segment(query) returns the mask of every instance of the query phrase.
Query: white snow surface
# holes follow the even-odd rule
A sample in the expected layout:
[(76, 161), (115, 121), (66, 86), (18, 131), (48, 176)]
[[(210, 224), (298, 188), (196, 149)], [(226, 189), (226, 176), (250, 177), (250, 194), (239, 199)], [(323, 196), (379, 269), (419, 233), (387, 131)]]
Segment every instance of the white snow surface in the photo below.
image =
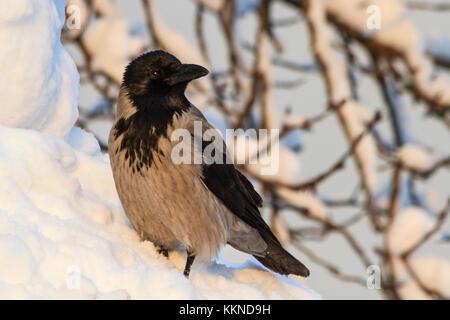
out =
[[(189, 280), (182, 275), (186, 255), (180, 251), (171, 252), (169, 260), (158, 254), (150, 242), (141, 242), (122, 212), (116, 192), (107, 156), (101, 154), (93, 136), (77, 128), (73, 129), (68, 137), (72, 145), (55, 136), (31, 130), (0, 127), (0, 298), (82, 298), (191, 299), (203, 298), (214, 299), (280, 299), (284, 298), (299, 299), (319, 298), (319, 296), (292, 278), (277, 276), (265, 270), (253, 259), (241, 266), (227, 266), (222, 262), (209, 265), (195, 263)], [(79, 283), (79, 289), (73, 289), (73, 283)], [(79, 271), (80, 281), (75, 280)]]
[(64, 7), (65, 1), (43, 0), (39, 1), (31, 0), (1, 0), (0, 5), (0, 68), (3, 73), (0, 82), (0, 125), (33, 129), (54, 134), (60, 136), (65, 136), (76, 121), (78, 114), (77, 107), (79, 87), (79, 77), (74, 63), (60, 42), (60, 31), (65, 19)]
[(321, 297), (300, 283), (296, 278), (278, 276), (268, 271), (252, 259), (239, 266), (220, 262), (206, 265), (196, 261), (189, 280), (182, 275), (185, 259), (183, 251), (170, 252), (169, 260), (158, 254), (151, 242), (141, 242), (125, 216), (116, 193), (108, 157), (100, 152), (98, 143), (92, 135), (73, 127), (77, 112), (78, 78), (73, 62), (60, 45), (59, 35), (63, 20), (64, 1), (4, 0), (0, 2), (0, 52), (7, 60), (1, 60), (3, 75), (0, 85), (0, 91), (7, 100), (2, 100), (0, 134), (0, 299), (28, 298), (135, 299), (316, 299)]

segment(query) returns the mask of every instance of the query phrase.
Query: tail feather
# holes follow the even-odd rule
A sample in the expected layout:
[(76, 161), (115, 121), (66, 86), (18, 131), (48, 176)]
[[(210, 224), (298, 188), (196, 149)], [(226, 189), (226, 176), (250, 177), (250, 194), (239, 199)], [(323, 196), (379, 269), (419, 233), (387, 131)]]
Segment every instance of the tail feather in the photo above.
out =
[(254, 256), (258, 261), (271, 270), (275, 272), (283, 275), (287, 275), (291, 274), (298, 275), (304, 277), (308, 277), (310, 273), (309, 269), (305, 265), (299, 261), (284, 249), (282, 247), (280, 244), (273, 241), (269, 241), (265, 256)]

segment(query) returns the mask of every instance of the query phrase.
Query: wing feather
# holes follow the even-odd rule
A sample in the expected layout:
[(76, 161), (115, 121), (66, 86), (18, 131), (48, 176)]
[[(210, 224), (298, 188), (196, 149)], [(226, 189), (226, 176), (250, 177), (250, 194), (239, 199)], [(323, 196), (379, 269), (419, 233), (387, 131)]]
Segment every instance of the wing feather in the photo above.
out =
[[(273, 234), (269, 227), (263, 219), (258, 209), (262, 204), (262, 198), (256, 191), (250, 181), (241, 173), (235, 168), (233, 164), (225, 160), (230, 158), (225, 145), (222, 139), (223, 148), (221, 148), (224, 154), (220, 155), (223, 163), (202, 164), (202, 179), (207, 188), (234, 214), (250, 226), (256, 229), (266, 241), (270, 240), (279, 244), (279, 242)], [(197, 108), (192, 107), (191, 116), (193, 120), (202, 121), (202, 133), (209, 130), (217, 131), (205, 118)], [(203, 136), (193, 140), (201, 141), (201, 151), (212, 141), (205, 141)], [(199, 134), (194, 131), (194, 125), (191, 125), (189, 129), (192, 135)]]

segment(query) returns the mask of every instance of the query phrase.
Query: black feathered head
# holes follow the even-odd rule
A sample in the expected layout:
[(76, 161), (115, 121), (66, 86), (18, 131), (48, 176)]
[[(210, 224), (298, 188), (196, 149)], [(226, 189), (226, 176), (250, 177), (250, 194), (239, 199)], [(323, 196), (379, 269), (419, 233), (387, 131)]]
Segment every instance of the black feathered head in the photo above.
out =
[(201, 66), (193, 64), (183, 64), (174, 56), (162, 50), (158, 50), (143, 54), (131, 62), (126, 68), (123, 79), (123, 84), (128, 90), (129, 94), (137, 96), (142, 95), (154, 95), (169, 94), (174, 88), (183, 90), (189, 81), (199, 78), (208, 74), (208, 70)]

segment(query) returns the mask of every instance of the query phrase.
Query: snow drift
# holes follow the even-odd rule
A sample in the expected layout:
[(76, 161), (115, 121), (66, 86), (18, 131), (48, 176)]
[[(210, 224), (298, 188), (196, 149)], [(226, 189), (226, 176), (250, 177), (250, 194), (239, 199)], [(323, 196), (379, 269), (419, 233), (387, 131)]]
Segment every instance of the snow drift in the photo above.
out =
[(227, 299), (302, 298), (319, 297), (292, 279), (275, 276), (250, 261), (244, 266), (231, 268), (221, 264), (206, 265), (195, 264), (189, 281), (182, 275), (185, 259), (184, 252), (171, 252), (169, 260), (157, 253), (150, 242), (141, 242), (120, 209), (107, 157), (101, 153), (94, 137), (75, 127), (69, 134), (68, 143), (57, 137), (31, 130), (0, 127), (0, 298), (149, 298), (164, 299), (223, 298)]
[(151, 242), (141, 242), (123, 213), (114, 186), (108, 158), (102, 154), (95, 138), (81, 129), (72, 127), (77, 115), (78, 77), (74, 64), (59, 42), (59, 33), (64, 20), (64, 2), (57, 0), (3, 0), (0, 5), (0, 51), (3, 76), (0, 82), (0, 92), (3, 98), (0, 111), (0, 298), (119, 298), (185, 299), (206, 298), (210, 299), (321, 298), (317, 294), (298, 283), (296, 279), (277, 276), (265, 270), (252, 259), (239, 267), (217, 262), (209, 266), (194, 264), (190, 279), (185, 279), (181, 272), (185, 260), (184, 253), (175, 251), (167, 259), (157, 253)]
[(77, 104), (79, 87), (78, 82), (78, 75), (74, 62), (64, 49), (60, 41), (60, 30), (65, 20), (64, 1), (36, 1), (28, 0), (12, 1), (0, 1), (0, 68), (3, 72), (0, 83), (0, 125), (13, 127), (30, 128), (64, 137), (73, 125), (78, 115)]

